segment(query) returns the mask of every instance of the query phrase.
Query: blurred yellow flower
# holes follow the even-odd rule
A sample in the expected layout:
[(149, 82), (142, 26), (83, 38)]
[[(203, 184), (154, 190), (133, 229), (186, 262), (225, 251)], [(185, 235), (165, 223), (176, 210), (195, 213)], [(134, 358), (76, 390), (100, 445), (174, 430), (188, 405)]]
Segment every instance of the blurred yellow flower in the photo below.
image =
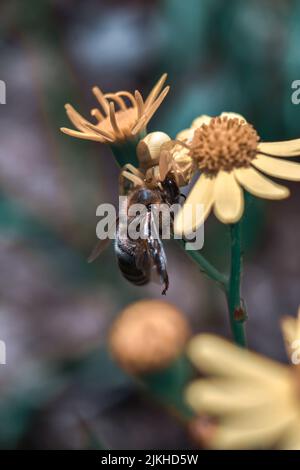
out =
[[(295, 157), (300, 156), (300, 139), (281, 142), (274, 142), (268, 143), (260, 142), (257, 132), (241, 115), (234, 113), (223, 113), (218, 117), (212, 118), (205, 115), (201, 116), (194, 121), (189, 129), (185, 129), (177, 135), (177, 139), (186, 144), (188, 148), (181, 151), (193, 157), (200, 172), (200, 176), (189, 194), (184, 206), (177, 216), (175, 223), (175, 232), (180, 234), (192, 231), (204, 222), (213, 208), (216, 217), (222, 222), (227, 224), (238, 222), (244, 212), (244, 201), (243, 188), (255, 196), (267, 199), (283, 199), (289, 196), (289, 190), (267, 178), (262, 174), (293, 181), (300, 181), (300, 164), (293, 162), (289, 162), (280, 157)], [(195, 210), (189, 211), (197, 204), (203, 204), (203, 214)]]
[(281, 325), (285, 342), (286, 349), (289, 356), (293, 364), (300, 363), (300, 307), (298, 310), (298, 317), (296, 318), (288, 316), (284, 317)]
[[(95, 124), (91, 123), (83, 117), (69, 104), (65, 105), (66, 111), (70, 120), (78, 130), (69, 129), (64, 127), (60, 129), (62, 132), (76, 138), (98, 141), (107, 144), (120, 143), (126, 140), (134, 139), (145, 130), (148, 123), (166, 96), (169, 90), (168, 86), (162, 90), (168, 74), (164, 74), (155, 85), (146, 100), (144, 101), (139, 91), (135, 91), (134, 95), (127, 91), (120, 91), (113, 93), (108, 93), (104, 94), (97, 86), (92, 90), (100, 105), (101, 109), (96, 108), (91, 110), (91, 114), (96, 120)], [(117, 109), (114, 108), (117, 104)]]
[[(188, 403), (198, 414), (198, 423), (194, 426), (206, 447), (217, 449), (264, 449), (269, 448), (292, 449), (300, 449), (300, 376), (298, 367), (285, 366), (254, 353), (240, 348), (218, 337), (211, 335), (200, 335), (192, 339), (188, 347), (188, 357), (201, 372), (212, 377), (197, 380), (186, 389), (186, 399)], [(208, 415), (213, 421), (208, 425), (207, 419)], [(298, 319), (297, 327), (299, 332), (300, 319)], [(201, 416), (205, 418), (201, 426)]]

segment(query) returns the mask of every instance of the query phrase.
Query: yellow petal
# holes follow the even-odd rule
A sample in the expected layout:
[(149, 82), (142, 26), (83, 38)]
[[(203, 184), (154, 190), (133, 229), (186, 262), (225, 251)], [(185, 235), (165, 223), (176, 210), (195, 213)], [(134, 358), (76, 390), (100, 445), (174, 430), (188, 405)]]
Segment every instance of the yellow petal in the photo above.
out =
[(187, 387), (185, 394), (187, 402), (197, 413), (204, 414), (221, 415), (231, 413), (251, 411), (255, 407), (264, 406), (270, 403), (269, 388), (265, 387), (266, 393), (264, 393), (264, 388), (257, 385), (257, 381), (233, 380), (229, 380), (222, 378), (214, 379), (200, 379), (195, 381)]
[(210, 447), (217, 449), (261, 449), (265, 450), (275, 445), (280, 438), (294, 421), (294, 413), (288, 413), (285, 417), (284, 412), (280, 413), (279, 409), (277, 416), (274, 416), (272, 406), (265, 413), (264, 410), (254, 410), (252, 414), (238, 415), (234, 415), (227, 419), (219, 425), (212, 439)]
[(155, 84), (146, 100), (145, 104), (149, 107), (155, 100), (161, 91), (165, 82), (167, 78), (167, 73), (164, 73), (160, 78), (156, 84)]
[(244, 207), (244, 201), (243, 192), (240, 186), (237, 182), (233, 174), (225, 171), (220, 171), (217, 177), (215, 187), (215, 193), (214, 197), (215, 199), (214, 212), (217, 218), (222, 222), (228, 224), (237, 222), (241, 217), (243, 213)]
[(258, 151), (274, 156), (287, 157), (293, 157), (300, 156), (300, 139), (294, 139), (294, 140), (275, 142), (260, 142), (258, 145)]
[(291, 375), (290, 368), (246, 350), (241, 349), (225, 340), (212, 335), (199, 335), (190, 342), (188, 349), (188, 355), (194, 364), (202, 371), (217, 376), (198, 380), (187, 388), (186, 397), (187, 401), (194, 410), (201, 415), (210, 415), (218, 418), (216, 428), (208, 443), (209, 447), (218, 449), (229, 448), (267, 448), (274, 445), (286, 434), (287, 430), (299, 420), (299, 409), (295, 396), (295, 387)]
[(189, 128), (183, 130), (177, 134), (176, 139), (182, 141), (186, 141), (191, 142), (193, 138), (195, 130), (196, 129)]
[(100, 135), (92, 134), (87, 134), (86, 132), (82, 132), (76, 131), (75, 130), (62, 127), (60, 129), (63, 133), (73, 137), (78, 138), (85, 140), (99, 141), (99, 142), (103, 143), (107, 140), (108, 142), (112, 142), (113, 141), (107, 138), (105, 141), (105, 138), (101, 137)]
[(286, 187), (277, 184), (265, 177), (253, 168), (245, 168), (234, 170), (234, 174), (239, 183), (249, 192), (255, 196), (262, 198), (276, 200), (283, 199), (289, 196), (290, 192)]
[(204, 124), (209, 124), (212, 118), (213, 117), (211, 117), (207, 115), (202, 115), (192, 121), (191, 127), (194, 129), (200, 127)]
[(253, 379), (260, 382), (270, 384), (271, 388), (275, 386), (277, 390), (281, 389), (286, 390), (286, 384), (290, 377), (290, 371), (288, 367), (282, 366), (271, 360), (263, 357), (259, 355), (240, 348), (232, 344), (228, 341), (213, 335), (207, 334), (202, 334), (194, 337), (190, 342), (187, 349), (188, 356), (194, 365), (202, 371), (208, 374), (216, 375), (223, 377), (238, 379)]
[(247, 122), (245, 118), (241, 115), (237, 113), (231, 112), (223, 112), (222, 114), (221, 112), (221, 117), (226, 117), (226, 116), (231, 119), (236, 119), (236, 118), (240, 120), (246, 121)]
[(291, 360), (293, 353), (297, 353), (297, 348), (295, 348), (295, 344), (292, 344), (296, 341), (300, 341), (300, 307), (298, 310), (298, 317), (296, 318), (289, 316), (285, 316), (281, 321), (281, 327), (283, 334), (284, 339), (287, 353)]
[[(182, 208), (175, 218), (174, 227), (175, 233), (180, 235), (187, 234), (192, 232), (203, 223), (209, 214), (214, 200), (214, 190), (215, 178), (209, 178), (203, 174), (202, 174), (193, 187), (186, 200)], [(202, 210), (199, 210), (199, 205), (203, 205)]]
[(300, 181), (300, 164), (292, 162), (258, 154), (256, 158), (252, 161), (252, 165), (263, 172), (271, 176), (289, 180), (294, 181)]
[(280, 449), (283, 450), (300, 450), (300, 416), (297, 416), (297, 422), (293, 425), (289, 426), (288, 430), (285, 434), (282, 444), (280, 445)]

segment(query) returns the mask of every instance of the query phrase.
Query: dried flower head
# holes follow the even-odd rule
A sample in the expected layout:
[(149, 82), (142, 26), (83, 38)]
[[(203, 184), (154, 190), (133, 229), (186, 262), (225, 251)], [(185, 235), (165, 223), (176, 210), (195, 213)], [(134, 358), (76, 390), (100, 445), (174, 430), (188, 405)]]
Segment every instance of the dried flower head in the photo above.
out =
[(134, 95), (127, 91), (120, 91), (113, 93), (104, 93), (96, 86), (92, 90), (100, 105), (100, 109), (96, 108), (91, 110), (91, 115), (96, 119), (95, 123), (90, 122), (82, 116), (69, 104), (64, 105), (69, 119), (78, 130), (69, 129), (64, 127), (60, 131), (73, 137), (89, 140), (92, 140), (107, 144), (121, 143), (127, 140), (134, 140), (145, 130), (148, 123), (166, 96), (169, 90), (168, 86), (162, 89), (168, 75), (164, 74), (154, 87), (145, 101), (139, 91), (135, 91)]
[[(198, 437), (201, 444), (209, 448), (220, 449), (263, 449), (275, 447), (281, 449), (300, 449), (300, 396), (299, 392), (300, 374), (293, 373), (296, 368), (285, 366), (236, 346), (225, 340), (212, 335), (200, 335), (193, 338), (188, 347), (188, 355), (194, 365), (208, 377), (199, 379), (189, 385), (186, 391), (186, 399), (189, 405), (197, 412), (199, 419), (194, 423), (193, 432)], [(207, 416), (213, 420), (207, 421)]]
[(120, 365), (126, 371), (133, 374), (137, 374), (149, 372), (165, 368), (179, 356), (183, 350), (189, 335), (189, 326), (182, 312), (170, 303), (156, 300), (144, 300), (132, 304), (123, 310), (113, 324), (109, 336), (109, 347), (113, 357)]
[[(200, 176), (191, 191), (182, 209), (175, 220), (175, 232), (180, 234), (193, 231), (205, 221), (212, 209), (219, 220), (227, 224), (234, 223), (241, 219), (244, 209), (244, 199), (243, 188), (257, 197), (268, 199), (283, 199), (289, 196), (289, 189), (280, 185), (265, 177), (264, 174), (271, 176), (293, 181), (300, 181), (300, 164), (282, 159), (300, 156), (300, 139), (283, 142), (274, 142), (268, 143), (260, 142), (256, 131), (242, 116), (235, 113), (223, 113), (218, 117), (201, 116), (194, 121), (190, 129), (185, 129), (178, 134), (177, 139), (182, 140), (190, 149), (185, 152), (193, 158), (200, 172)], [(194, 208), (199, 204), (204, 205), (202, 214)]]

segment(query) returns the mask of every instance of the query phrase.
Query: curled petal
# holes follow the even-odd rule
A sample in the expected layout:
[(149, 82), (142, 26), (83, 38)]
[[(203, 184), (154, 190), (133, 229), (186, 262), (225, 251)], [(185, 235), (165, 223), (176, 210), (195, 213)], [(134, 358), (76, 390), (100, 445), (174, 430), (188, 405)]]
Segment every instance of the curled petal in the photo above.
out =
[(99, 103), (102, 107), (106, 115), (110, 114), (109, 113), (109, 101), (108, 101), (100, 88), (96, 86), (95, 85), (92, 89), (93, 92)]
[(118, 104), (120, 109), (122, 110), (126, 110), (126, 106), (121, 96), (116, 93), (108, 93), (104, 95), (106, 99), (110, 99), (114, 101)]
[(146, 126), (156, 111), (164, 100), (168, 93), (170, 89), (170, 87), (168, 86), (163, 89), (163, 90), (157, 98), (153, 103), (148, 110), (145, 110), (145, 114), (146, 118), (145, 124)]
[[(125, 91), (118, 91), (120, 92), (116, 92), (115, 95), (118, 96), (124, 97), (128, 99), (130, 101), (131, 107), (135, 108), (137, 105), (136, 101), (134, 97), (131, 92)], [(127, 109), (127, 106), (126, 107)]]
[(89, 123), (81, 114), (77, 112), (73, 106), (69, 104), (66, 104), (65, 107), (67, 114), (70, 120), (74, 125), (79, 130), (84, 132), (85, 130), (86, 125)]
[(118, 124), (116, 117), (115, 107), (113, 102), (110, 102), (109, 111), (110, 122), (113, 129), (117, 137), (123, 138), (123, 134)]
[(81, 132), (70, 129), (63, 127), (59, 129), (63, 132), (63, 133), (76, 138), (81, 138), (79, 139), (98, 141), (102, 143), (108, 142), (112, 142), (114, 140), (107, 138), (105, 138), (99, 135), (94, 134), (89, 134), (85, 132)]
[(98, 108), (93, 108), (91, 111), (91, 115), (97, 119), (99, 124), (104, 118), (103, 114), (100, 112)]
[(145, 103), (147, 107), (151, 106), (152, 104), (155, 100), (162, 89), (163, 86), (167, 78), (167, 73), (164, 73), (153, 88), (147, 98)]
[(93, 132), (94, 134), (103, 136), (104, 138), (112, 140), (114, 139), (112, 134), (101, 129), (101, 128), (90, 123), (87, 123), (86, 125), (87, 129)]
[(137, 124), (133, 127), (132, 132), (133, 135), (136, 135), (139, 131), (140, 133), (141, 129), (146, 128), (146, 127), (148, 123), (167, 95), (171, 87), (167, 86), (153, 103), (150, 107), (146, 106), (144, 110), (143, 116), (138, 120)]
[(288, 188), (277, 184), (265, 177), (253, 168), (249, 167), (250, 168), (245, 168), (234, 170), (234, 174), (239, 183), (249, 192), (255, 196), (266, 199), (277, 200), (286, 198), (290, 195)]
[(142, 116), (144, 112), (145, 107), (142, 96), (138, 90), (136, 90), (135, 93), (135, 98), (137, 105), (137, 119), (140, 119)]

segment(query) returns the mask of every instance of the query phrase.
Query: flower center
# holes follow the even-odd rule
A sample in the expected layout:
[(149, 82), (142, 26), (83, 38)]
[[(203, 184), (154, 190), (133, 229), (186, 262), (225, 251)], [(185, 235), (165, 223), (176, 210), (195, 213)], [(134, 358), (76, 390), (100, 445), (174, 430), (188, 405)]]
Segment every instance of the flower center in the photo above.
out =
[(237, 118), (229, 118), (226, 116), (213, 118), (208, 125), (204, 124), (195, 130), (194, 136), (191, 145), (191, 155), (197, 163), (200, 170), (209, 174), (214, 175), (221, 170), (228, 172), (235, 168), (247, 167), (256, 156), (259, 137), (253, 126), (244, 121)]

